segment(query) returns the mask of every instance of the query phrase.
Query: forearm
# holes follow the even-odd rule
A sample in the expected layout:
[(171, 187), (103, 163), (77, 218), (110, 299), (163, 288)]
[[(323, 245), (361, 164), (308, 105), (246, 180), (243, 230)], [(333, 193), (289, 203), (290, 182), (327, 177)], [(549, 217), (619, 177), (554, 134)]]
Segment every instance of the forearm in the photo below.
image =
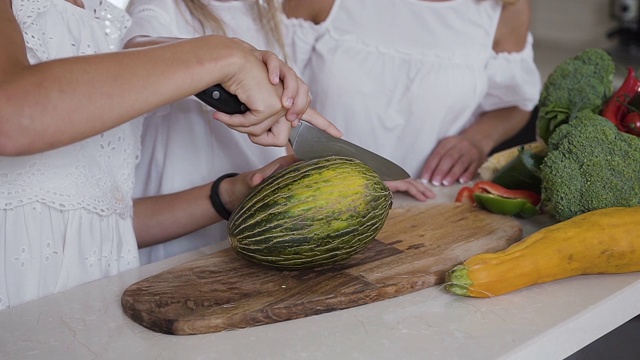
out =
[(172, 194), (136, 199), (134, 203), (134, 227), (139, 247), (145, 247), (174, 239), (223, 220), (214, 210), (209, 198), (211, 183), (184, 191)]
[(460, 134), (481, 149), (486, 156), (492, 151), (491, 150), (506, 140), (518, 133), (526, 124), (532, 112), (523, 110), (517, 107), (510, 107), (508, 108), (500, 109), (484, 113), (471, 125)]
[(229, 40), (217, 37), (207, 37), (144, 49), (71, 58), (44, 62), (38, 65), (20, 64), (4, 70), (0, 75), (0, 141), (4, 145), (1, 150), (6, 155), (19, 155), (39, 152), (72, 143), (115, 127), (157, 107), (190, 95), (215, 83), (224, 81), (229, 68), (237, 68), (242, 65), (233, 62), (241, 60), (228, 44)]
[[(214, 210), (210, 200), (210, 194), (212, 182), (192, 189), (172, 194), (138, 199), (134, 201), (134, 227), (139, 246), (143, 247), (174, 239), (220, 221), (222, 217)], [(231, 212), (235, 211), (250, 191), (267, 177), (276, 172), (296, 162), (296, 157), (291, 155), (278, 158), (261, 168), (253, 171), (242, 173), (236, 176), (226, 178), (220, 182), (218, 192), (222, 205)]]

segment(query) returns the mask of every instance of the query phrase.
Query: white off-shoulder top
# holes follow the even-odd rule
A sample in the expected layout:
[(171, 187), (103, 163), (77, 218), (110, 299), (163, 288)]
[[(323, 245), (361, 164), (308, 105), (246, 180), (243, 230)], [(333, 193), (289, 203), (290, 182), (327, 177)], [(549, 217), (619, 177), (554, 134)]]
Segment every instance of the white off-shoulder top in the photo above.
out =
[(531, 34), (523, 51), (512, 53), (495, 53), (492, 47), (502, 6), (498, 0), (453, 0), (441, 2), (414, 0), (336, 0), (327, 20), (319, 25), (298, 19), (291, 19), (286, 23), (291, 57), (311, 88), (314, 107), (344, 131), (344, 138), (376, 152), (398, 163), (414, 177), (420, 176), (425, 161), (440, 139), (456, 134), (472, 123), (479, 112), (513, 106), (531, 111), (537, 103), (541, 87), (540, 74), (534, 62)]

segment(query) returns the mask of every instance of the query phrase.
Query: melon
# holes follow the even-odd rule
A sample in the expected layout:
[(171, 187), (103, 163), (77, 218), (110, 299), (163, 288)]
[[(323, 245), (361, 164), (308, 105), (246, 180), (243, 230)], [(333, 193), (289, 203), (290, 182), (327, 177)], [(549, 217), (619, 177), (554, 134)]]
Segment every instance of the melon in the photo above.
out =
[(347, 157), (332, 156), (313, 160), (298, 162), (268, 177), (251, 191), (231, 216), (228, 223), (228, 234), (231, 247), (238, 256), (251, 262), (279, 269), (292, 270), (315, 268), (345, 260), (368, 246), (382, 228), (392, 205), (392, 194), (382, 180), (370, 167), (355, 159)]

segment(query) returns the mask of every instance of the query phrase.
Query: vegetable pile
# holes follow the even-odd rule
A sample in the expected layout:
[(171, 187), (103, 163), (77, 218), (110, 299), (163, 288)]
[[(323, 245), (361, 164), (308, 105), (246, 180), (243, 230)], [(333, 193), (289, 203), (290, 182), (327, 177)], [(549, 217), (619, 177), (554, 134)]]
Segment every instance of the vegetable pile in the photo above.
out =
[[(473, 203), (492, 212), (518, 216), (536, 215), (534, 211), (506, 213), (504, 206), (498, 210), (484, 204), (482, 197), (488, 192), (502, 194), (503, 206), (510, 196), (528, 191), (541, 195), (536, 210), (552, 216), (559, 223), (539, 230), (503, 251), (475, 255), (446, 273), (445, 289), (453, 294), (474, 297), (492, 297), (532, 285), (583, 274), (620, 273), (640, 271), (640, 171), (640, 82), (633, 69), (628, 69), (626, 80), (613, 94), (612, 82), (614, 67), (612, 59), (606, 52), (596, 49), (588, 49), (557, 66), (543, 86), (536, 125), (539, 139), (535, 144), (526, 144), (515, 151), (509, 149), (509, 162), (501, 158), (508, 153), (494, 154), (500, 156), (501, 168), (492, 167), (478, 187), (461, 189), (457, 201)], [(503, 190), (496, 191), (496, 186), (501, 186)], [(537, 204), (530, 200), (529, 205)]]
[(558, 65), (549, 76), (542, 89), (536, 123), (539, 140), (534, 144), (526, 144), (518, 149), (517, 154), (510, 153), (511, 159), (483, 179), (512, 190), (528, 190), (540, 194), (542, 199), (538, 207), (539, 212), (548, 214), (560, 222), (590, 211), (604, 208), (640, 206), (640, 82), (632, 68), (628, 69), (626, 78), (620, 87), (613, 94), (613, 78), (615, 66), (611, 56), (601, 49), (587, 49)]
[[(544, 86), (541, 97), (541, 107), (559, 108), (556, 103), (542, 103), (545, 94), (558, 93), (564, 87), (575, 84), (575, 74), (569, 74), (567, 68), (585, 77), (584, 82), (590, 85), (591, 89), (579, 88), (570, 94), (575, 99), (588, 98), (589, 107), (574, 107), (569, 117), (563, 122), (549, 122), (545, 116), (538, 117), (538, 130), (546, 129), (548, 152), (540, 167), (542, 206), (543, 211), (561, 222), (590, 211), (612, 207), (627, 207), (640, 205), (640, 139), (632, 134), (635, 130), (634, 126), (623, 125), (624, 119), (632, 112), (630, 104), (640, 93), (640, 82), (630, 70), (625, 81), (615, 94), (611, 94), (612, 59), (605, 51), (597, 49), (588, 49), (559, 65), (553, 72)], [(602, 93), (609, 94), (603, 101)], [(599, 64), (601, 71), (594, 70)]]

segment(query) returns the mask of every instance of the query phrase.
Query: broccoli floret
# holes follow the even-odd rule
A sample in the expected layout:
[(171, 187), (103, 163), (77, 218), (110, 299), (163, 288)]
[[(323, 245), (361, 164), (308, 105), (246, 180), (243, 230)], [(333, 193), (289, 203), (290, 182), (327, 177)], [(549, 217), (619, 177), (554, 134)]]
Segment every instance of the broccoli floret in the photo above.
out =
[(581, 111), (588, 110), (594, 113), (600, 113), (603, 105), (613, 93), (613, 78), (615, 71), (615, 64), (611, 56), (601, 49), (589, 48), (557, 65), (543, 85), (539, 101), (539, 109), (537, 121), (537, 129), (539, 137), (546, 142), (551, 134), (560, 126), (570, 121)]
[(605, 118), (587, 111), (579, 112), (571, 122), (557, 129), (549, 139), (549, 151), (541, 165), (543, 209), (558, 220), (563, 221), (583, 213), (607, 207), (628, 207), (640, 205), (640, 138), (618, 131), (616, 127)]

